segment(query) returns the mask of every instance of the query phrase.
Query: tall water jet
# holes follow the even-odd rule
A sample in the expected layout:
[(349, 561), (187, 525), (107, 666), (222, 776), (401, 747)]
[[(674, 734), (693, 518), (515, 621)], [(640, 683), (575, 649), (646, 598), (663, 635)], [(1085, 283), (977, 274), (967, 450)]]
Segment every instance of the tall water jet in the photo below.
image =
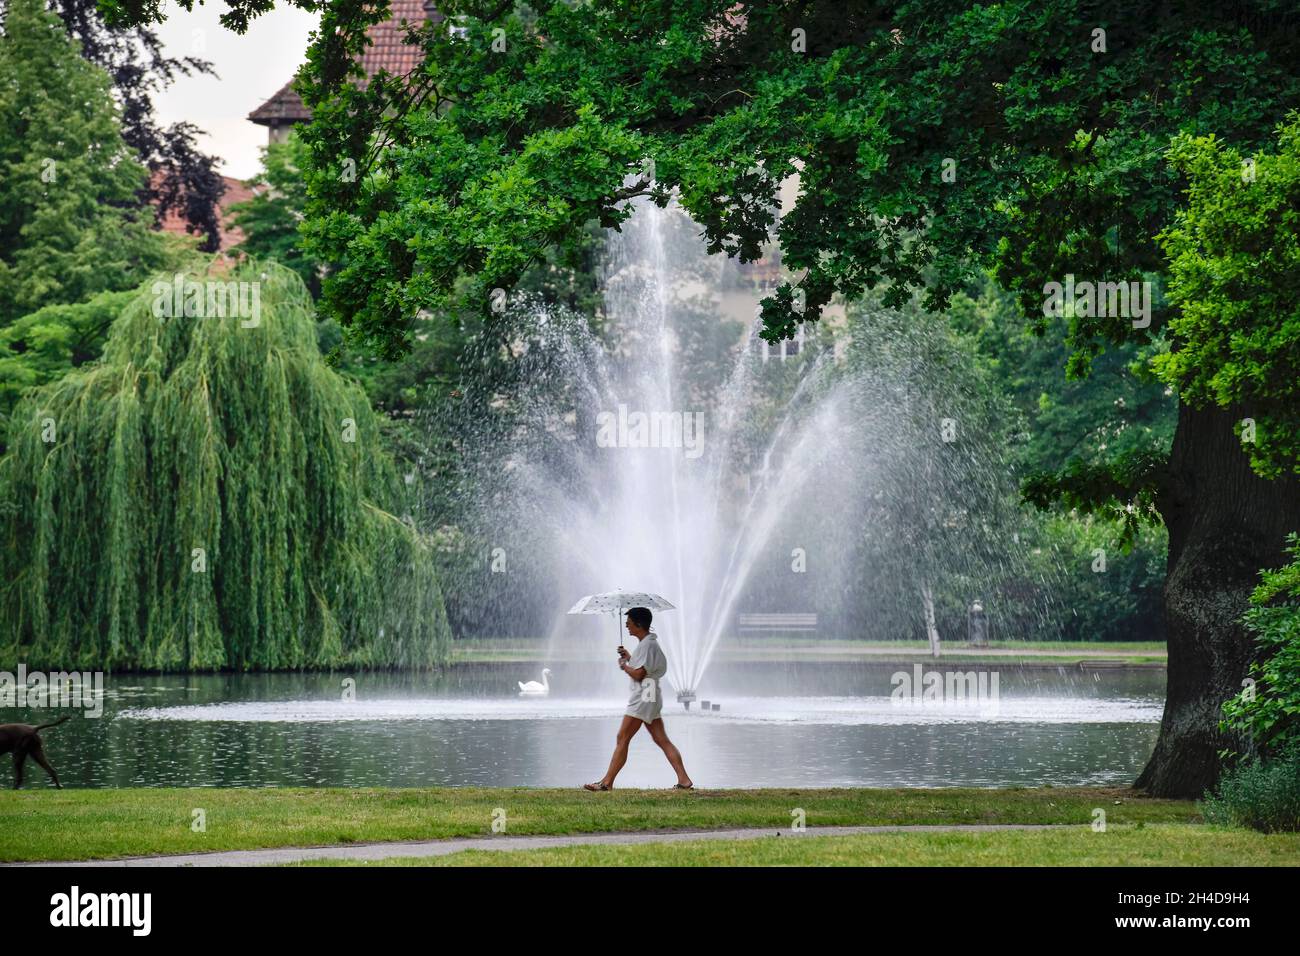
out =
[[(687, 699), (699, 689), (719, 645), (747, 611), (799, 617), (839, 636), (864, 636), (862, 608), (872, 603), (876, 620), (932, 623), (936, 577), (941, 567), (986, 583), (1014, 560), (1012, 533), (992, 502), (1015, 500), (993, 428), (980, 425), (958, 378), (940, 379), (946, 359), (924, 322), (860, 318), (861, 341), (827, 330), (777, 352), (757, 338), (754, 311), (764, 291), (737, 284), (734, 262), (706, 255), (695, 224), (679, 210), (643, 201), (622, 231), (609, 237), (597, 333), (584, 316), (523, 297), (512, 304), (496, 337), (486, 336), (465, 367), (478, 368), (504, 353), (508, 376), (466, 377), (463, 400), (454, 411), (461, 484), (450, 523), (478, 554), (449, 585), (496, 607), (494, 621), (523, 618), (562, 641), (575, 627), (590, 642), (610, 641), (610, 628), (564, 619), (564, 611), (579, 595), (623, 587), (661, 593), (678, 607), (654, 621), (669, 657), (671, 690)], [(940, 431), (949, 414), (970, 432), (954, 445)], [(891, 618), (880, 607), (891, 600), (908, 607)], [(952, 598), (964, 610), (971, 594)]]

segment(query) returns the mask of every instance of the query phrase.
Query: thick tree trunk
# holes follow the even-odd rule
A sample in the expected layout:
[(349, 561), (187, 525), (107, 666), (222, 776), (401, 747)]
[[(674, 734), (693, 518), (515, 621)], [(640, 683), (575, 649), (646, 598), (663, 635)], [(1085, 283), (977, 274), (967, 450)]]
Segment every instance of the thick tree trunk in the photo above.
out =
[(1169, 532), (1168, 573), (1164, 590), (1168, 651), (1166, 704), (1158, 740), (1151, 759), (1134, 785), (1160, 797), (1198, 797), (1218, 782), (1221, 748), (1241, 749), (1241, 744), (1218, 731), (1222, 702), (1240, 692), (1253, 651), (1253, 641), (1240, 622), (1261, 569), (1281, 565), (1286, 533), (1300, 530), (1300, 483), (1291, 478), (1270, 482), (1258, 478), (1250, 469), (1248, 457), (1232, 427), (1249, 412), (1238, 409), (1194, 410), (1184, 406), (1181, 410), (1170, 458), (1170, 480), (1160, 493), (1159, 507)]

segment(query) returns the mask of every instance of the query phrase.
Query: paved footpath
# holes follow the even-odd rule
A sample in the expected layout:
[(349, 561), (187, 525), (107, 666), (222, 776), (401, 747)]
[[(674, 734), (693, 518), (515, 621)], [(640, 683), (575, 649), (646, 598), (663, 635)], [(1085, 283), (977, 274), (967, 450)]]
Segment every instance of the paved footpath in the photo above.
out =
[(444, 856), (469, 850), (510, 851), (574, 846), (693, 842), (703, 840), (742, 840), (781, 837), (797, 840), (803, 836), (835, 836), (906, 832), (992, 832), (1010, 830), (1047, 830), (1079, 827), (1073, 824), (1039, 825), (980, 825), (838, 826), (810, 827), (798, 833), (788, 829), (759, 828), (681, 831), (642, 831), (536, 836), (502, 836), (455, 838), (415, 842), (392, 842), (306, 847), (290, 847), (127, 858), (123, 859), (4, 864), (0, 866), (113, 867), (155, 867), (188, 866), (231, 867), (282, 864), (315, 859), (365, 860), (371, 861), (403, 857), (427, 857)]

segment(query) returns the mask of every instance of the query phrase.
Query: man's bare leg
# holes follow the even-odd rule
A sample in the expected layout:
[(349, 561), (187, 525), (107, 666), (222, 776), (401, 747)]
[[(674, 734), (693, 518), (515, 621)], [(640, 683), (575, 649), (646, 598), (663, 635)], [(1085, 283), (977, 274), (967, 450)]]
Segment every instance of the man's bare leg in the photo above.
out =
[(671, 741), (666, 732), (666, 728), (662, 718), (658, 718), (649, 725), (649, 731), (655, 743), (661, 748), (677, 775), (679, 784), (685, 787), (692, 786), (692, 782), (686, 773), (683, 761), (679, 751)]
[(624, 715), (616, 740), (616, 745), (606, 774), (601, 782), (606, 786), (612, 788), (616, 777), (626, 763), (630, 741), (643, 725), (643, 721), (634, 717)]

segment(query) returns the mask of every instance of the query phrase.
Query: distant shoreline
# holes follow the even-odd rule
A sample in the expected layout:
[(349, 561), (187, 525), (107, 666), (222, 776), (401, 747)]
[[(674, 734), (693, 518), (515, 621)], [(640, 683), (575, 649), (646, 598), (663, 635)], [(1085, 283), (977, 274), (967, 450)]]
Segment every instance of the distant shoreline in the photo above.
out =
[[(725, 641), (718, 649), (713, 660), (718, 663), (790, 662), (795, 663), (842, 663), (855, 662), (885, 665), (947, 660), (970, 664), (984, 663), (1013, 664), (1029, 667), (1089, 666), (1106, 667), (1166, 667), (1167, 658), (1166, 644), (1160, 641), (1100, 643), (1064, 642), (992, 642), (985, 648), (972, 648), (963, 641), (940, 645), (940, 657), (933, 657), (925, 641), (859, 641), (770, 637)], [(553, 649), (546, 640), (514, 638), (453, 642), (452, 664), (483, 663), (527, 663), (543, 660), (574, 662), (603, 660), (602, 646), (582, 647), (573, 640)]]

